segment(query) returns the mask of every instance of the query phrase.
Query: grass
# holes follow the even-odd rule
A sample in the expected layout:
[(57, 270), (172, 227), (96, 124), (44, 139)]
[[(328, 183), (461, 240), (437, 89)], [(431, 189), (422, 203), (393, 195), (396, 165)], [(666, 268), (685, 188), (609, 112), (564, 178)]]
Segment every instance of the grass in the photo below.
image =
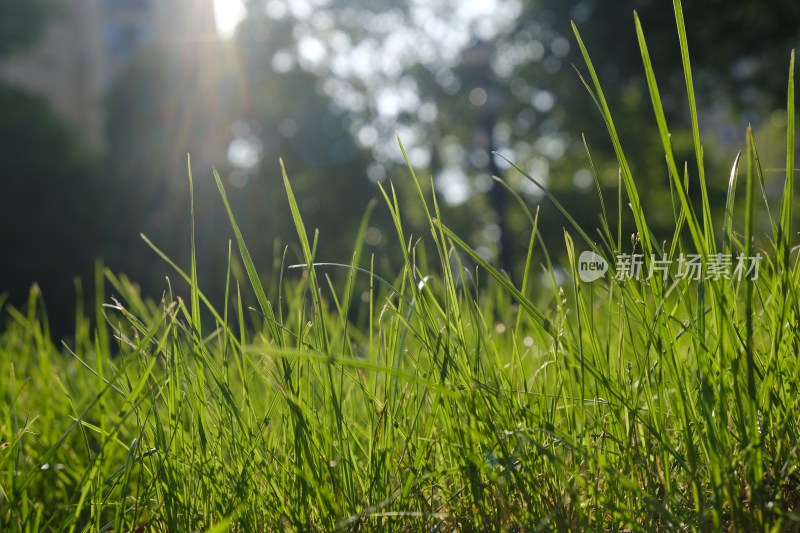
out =
[[(429, 226), (423, 238), (412, 236), (403, 221), (402, 203), (391, 184), (380, 190), (392, 217), (404, 264), (391, 276), (375, 271), (373, 258), (363, 257), (362, 235), (355, 241), (352, 265), (321, 264), (315, 256), (315, 238), (307, 233), (285, 171), (284, 182), (302, 253), (302, 264), (262, 279), (247, 250), (218, 176), (217, 183), (236, 238), (229, 250), (225, 301), (216, 308), (203, 295), (194, 257), (185, 271), (145, 238), (191, 288), (185, 301), (168, 286), (162, 302), (144, 301), (131, 281), (98, 268), (98, 300), (91, 318), (80, 310), (74, 342), (58, 347), (50, 341), (40, 293), (35, 288), (21, 311), (0, 303), (7, 325), (0, 335), (0, 529), (59, 531), (480, 530), (787, 531), (800, 529), (800, 366), (797, 359), (800, 275), (791, 237), (794, 133), (794, 59), (789, 70), (786, 192), (772, 219), (755, 141), (748, 129), (743, 156), (733, 158), (725, 220), (713, 220), (705, 191), (703, 158), (680, 2), (674, 1), (701, 186), (698, 212), (687, 190), (688, 172), (675, 158), (643, 32), (637, 18), (637, 33), (672, 187), (675, 236), (660, 244), (652, 234), (603, 92), (577, 28), (575, 33), (586, 64), (584, 82), (606, 123), (618, 157), (622, 187), (638, 231), (629, 245), (604, 217), (596, 240), (576, 225), (565, 232), (568, 280), (559, 286), (549, 254), (536, 239), (537, 213), (527, 213), (533, 230), (525, 277), (518, 288), (450, 229), (412, 170), (411, 178), (424, 208)], [(653, 256), (677, 261), (681, 254), (698, 254), (707, 269), (717, 253), (763, 257), (757, 279), (614, 279), (617, 254), (642, 252), (646, 270)], [(579, 283), (576, 253), (591, 249), (611, 263), (605, 280)], [(772, 229), (765, 246), (755, 244), (754, 219), (767, 215)], [(531, 278), (534, 262), (544, 262), (545, 283)], [(106, 282), (113, 288), (114, 299), (103, 296)], [(745, 214), (742, 228), (733, 212)]]

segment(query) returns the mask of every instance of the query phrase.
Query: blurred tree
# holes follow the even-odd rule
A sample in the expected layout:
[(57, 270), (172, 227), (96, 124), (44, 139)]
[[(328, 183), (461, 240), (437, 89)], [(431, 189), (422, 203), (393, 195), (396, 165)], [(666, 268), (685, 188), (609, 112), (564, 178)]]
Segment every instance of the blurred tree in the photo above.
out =
[[(598, 71), (646, 205), (669, 206), (668, 182), (650, 106), (633, 23), (633, 9), (639, 10), (657, 73), (678, 156), (688, 161), (693, 181), (697, 179), (687, 127), (688, 116), (672, 2), (649, 0), (628, 0), (602, 3), (598, 0), (499, 0), (468, 4), (455, 0), (412, 3), (387, 0), (380, 2), (250, 0), (250, 17), (270, 18), (284, 25), (293, 42), (272, 52), (274, 62), (314, 74), (337, 108), (349, 111), (351, 127), (361, 145), (372, 150), (375, 161), (370, 174), (377, 179), (404, 171), (393, 133), (400, 132), (413, 163), (423, 174), (428, 169), (447, 204), (453, 207), (446, 217), (488, 253), (503, 241), (503, 227), (514, 234), (505, 245), (527, 246), (526, 222), (512, 203), (508, 208), (498, 201), (490, 176), (496, 164), (511, 184), (532, 202), (542, 204), (541, 228), (550, 243), (562, 243), (563, 219), (534, 186), (487, 154), (494, 147), (556, 193), (584, 226), (597, 227), (599, 206), (581, 135), (585, 135), (606, 193), (617, 183), (617, 169), (603, 122), (570, 63), (585, 71), (570, 28), (571, 19), (578, 25)], [(759, 122), (783, 102), (788, 50), (800, 37), (800, 7), (791, 0), (726, 2), (713, 0), (706, 2), (684, 2), (696, 87), (704, 130), (708, 178), (713, 199), (722, 199), (731, 160), (742, 142), (745, 122)], [(671, 235), (670, 212), (656, 209), (650, 214), (658, 235)], [(490, 55), (477, 64), (469, 52), (482, 41)]]
[[(3, 163), (4, 178), (0, 182), (0, 193), (4, 206), (0, 213), (0, 291), (9, 294), (11, 304), (24, 304), (32, 283), (37, 282), (42, 287), (48, 307), (48, 314), (54, 335), (63, 336), (71, 330), (75, 307), (75, 291), (73, 276), (91, 277), (95, 257), (99, 256), (108, 237), (100, 222), (104, 219), (106, 188), (101, 176), (98, 157), (81, 140), (79, 134), (57, 115), (45, 99), (0, 82), (0, 159)], [(50, 17), (57, 12), (53, 0), (0, 0), (0, 56), (8, 56), (21, 51), (35, 43), (45, 28)]]
[[(584, 62), (575, 44), (570, 21), (577, 23), (599, 75), (646, 206), (668, 206), (670, 194), (660, 141), (655, 126), (633, 20), (633, 11), (637, 10), (643, 25), (671, 128), (673, 145), (679, 158), (688, 162), (690, 173), (690, 192), (698, 190), (698, 178), (688, 129), (689, 113), (672, 2), (632, 0), (602, 4), (596, 0), (569, 2), (544, 0), (505, 4), (514, 23), (492, 27), (477, 19), (472, 29), (475, 39), (490, 39), (495, 49), (483, 76), (490, 78), (504, 106), (495, 131), (502, 151), (554, 191), (584, 227), (598, 227), (599, 208), (580, 134), (585, 134), (607, 194), (617, 181), (617, 168), (604, 123), (571, 65), (588, 77)], [(720, 210), (724, 200), (730, 163), (742, 143), (745, 124), (762, 122), (776, 108), (784, 106), (789, 48), (799, 40), (800, 11), (796, 3), (784, 1), (765, 4), (754, 0), (730, 4), (721, 2), (683, 2), (706, 156), (706, 171), (712, 200)], [(483, 108), (491, 104), (475, 97), (487, 84), (466, 67), (466, 55), (450, 70), (460, 86), (449, 99), (444, 84), (427, 84), (445, 118), (457, 116), (455, 109)], [(561, 228), (566, 224), (557, 211), (545, 200), (541, 220), (543, 230), (551, 242), (562, 242)], [(667, 239), (673, 232), (670, 209), (655, 209), (647, 213), (658, 237)], [(481, 174), (485, 161), (463, 165)], [(448, 79), (435, 69), (433, 79)], [(452, 121), (443, 128), (455, 132)], [(534, 200), (539, 191), (529, 189)], [(626, 227), (633, 229), (629, 216)]]
[(223, 63), (221, 43), (200, 43), (152, 43), (141, 48), (113, 81), (106, 97), (106, 142), (108, 179), (116, 191), (107, 199), (112, 208), (116, 238), (107, 246), (106, 259), (112, 269), (124, 272), (139, 283), (150, 296), (158, 296), (164, 289), (164, 277), (169, 276), (175, 283), (177, 276), (139, 237), (143, 233), (180, 265), (188, 268), (190, 248), (190, 207), (187, 162), (190, 154), (196, 192), (198, 259), (204, 278), (214, 276), (222, 284), (226, 254), (224, 240), (212, 238), (220, 235), (219, 211), (210, 207), (219, 205), (211, 175), (212, 165), (223, 157), (226, 125), (218, 117), (234, 113), (227, 107), (225, 95), (220, 93), (225, 75), (215, 69)]
[[(189, 206), (186, 154), (191, 153), (195, 188), (198, 259), (202, 285), (211, 297), (223, 296), (227, 256), (227, 242), (233, 235), (211, 174), (212, 164), (219, 172), (255, 264), (267, 271), (280, 262), (284, 246), (298, 242), (280, 172), (279, 159), (283, 159), (310, 236), (317, 230), (321, 232), (317, 253), (322, 260), (349, 261), (359, 220), (376, 191), (368, 186), (366, 153), (353, 140), (347, 113), (333, 109), (329, 98), (320, 92), (321, 79), (301, 69), (288, 71), (274, 55), (293, 40), (291, 28), (267, 19), (250, 18), (232, 43), (220, 43), (176, 49), (156, 43), (139, 55), (115, 82), (106, 100), (109, 174), (117, 192), (110, 200), (122, 235), (108, 255), (110, 263), (143, 284), (149, 294), (161, 294), (165, 274), (175, 281), (174, 273), (139, 240), (139, 232), (147, 235), (180, 265), (189, 264)], [(291, 264), (300, 260), (299, 248), (292, 248), (286, 259)]]
[(80, 141), (74, 131), (58, 117), (44, 100), (12, 87), (0, 84), (0, 107), (3, 111), (0, 121), (0, 159), (3, 163), (4, 178), (0, 182), (0, 192), (4, 205), (0, 212), (0, 292), (8, 292), (12, 303), (19, 305), (26, 300), (27, 292), (34, 280), (42, 287), (54, 333), (61, 336), (69, 331), (75, 306), (74, 276), (91, 276), (94, 258), (100, 254), (105, 235), (99, 221), (103, 218), (106, 190), (99, 171), (98, 160)]
[(0, 0), (0, 56), (6, 56), (23, 50), (37, 42), (50, 18), (56, 11), (55, 0)]
[(319, 230), (318, 256), (324, 260), (349, 261), (359, 220), (370, 200), (379, 193), (367, 180), (368, 153), (358, 146), (352, 135), (351, 114), (333, 105), (323, 88), (325, 80), (306, 70), (293, 67), (295, 60), (287, 51), (296, 43), (292, 27), (264, 16), (252, 14), (238, 32), (235, 44), (245, 90), (239, 104), (243, 119), (233, 129), (242, 128), (252, 137), (258, 152), (258, 161), (232, 169), (228, 181), (239, 189), (233, 192), (234, 199), (243, 204), (240, 214), (259, 213), (259, 222), (249, 229), (262, 244), (264, 253), (271, 253), (271, 242), (277, 238), (283, 243), (297, 242), (283, 187), (278, 160), (283, 159), (309, 233)]

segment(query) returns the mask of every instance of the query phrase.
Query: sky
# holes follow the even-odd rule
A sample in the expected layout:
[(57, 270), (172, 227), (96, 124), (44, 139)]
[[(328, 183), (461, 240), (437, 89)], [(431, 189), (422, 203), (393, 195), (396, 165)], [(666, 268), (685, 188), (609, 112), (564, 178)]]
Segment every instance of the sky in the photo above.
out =
[(232, 35), (237, 23), (240, 21), (244, 14), (244, 6), (242, 0), (214, 0), (214, 6), (218, 33), (225, 38)]

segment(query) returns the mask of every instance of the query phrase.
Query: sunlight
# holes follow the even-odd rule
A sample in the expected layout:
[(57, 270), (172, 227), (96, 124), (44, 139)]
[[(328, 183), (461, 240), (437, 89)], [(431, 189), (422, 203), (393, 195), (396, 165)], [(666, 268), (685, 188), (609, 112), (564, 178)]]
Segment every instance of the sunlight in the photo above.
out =
[(237, 25), (245, 15), (245, 8), (242, 0), (214, 0), (214, 6), (217, 30), (221, 37), (229, 37), (233, 35)]

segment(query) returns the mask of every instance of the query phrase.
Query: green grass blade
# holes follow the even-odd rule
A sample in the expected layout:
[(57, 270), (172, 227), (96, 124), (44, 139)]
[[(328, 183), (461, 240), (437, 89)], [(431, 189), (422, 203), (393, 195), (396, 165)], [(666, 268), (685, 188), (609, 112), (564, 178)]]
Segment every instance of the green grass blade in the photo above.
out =
[(278, 347), (283, 346), (283, 339), (277, 325), (272, 307), (267, 298), (256, 268), (231, 209), (228, 199), (220, 178), (218, 172), (214, 168), (214, 175), (215, 181), (229, 217), (230, 222), (234, 232), (236, 240), (249, 280), (254, 291), (261, 311), (267, 320), (267, 325), (273, 340)]
[(575, 23), (573, 21), (572, 28), (591, 78), (593, 84), (591, 88), (587, 81), (578, 73), (582, 82), (597, 103), (602, 115), (614, 148), (623, 181), (631, 206), (636, 226), (641, 238), (644, 255), (647, 259), (652, 252), (652, 248), (645, 216), (629, 163), (622, 147), (620, 139), (598, 77), (593, 64)]
[(673, 0), (673, 4), (678, 32), (682, 63), (687, 91), (691, 120), (692, 134), (700, 184), (703, 218), (703, 233), (706, 238), (708, 250), (712, 252), (716, 250), (715, 239), (711, 216), (704, 165), (703, 149), (700, 136), (696, 102), (693, 83), (688, 43), (682, 7), (680, 0)]
[(309, 275), (309, 284), (317, 315), (317, 320), (322, 321), (321, 327), (314, 329), (318, 334), (318, 339), (323, 351), (327, 352), (329, 348), (329, 340), (327, 336), (327, 329), (324, 324), (326, 314), (320, 298), (320, 287), (314, 266), (314, 256), (312, 248), (309, 243), (307, 234), (299, 209), (297, 202), (282, 160), (280, 162), (281, 172), (293, 220), (300, 242), (303, 255)]
[(662, 104), (644, 35), (638, 15), (635, 14), (636, 31), (643, 60), (648, 87), (659, 131), (671, 176), (673, 180), (674, 189), (677, 193), (683, 211), (686, 215), (686, 222), (689, 228), (696, 250), (702, 257), (704, 262), (709, 252), (708, 245), (688, 197), (687, 192), (680, 180), (681, 174), (678, 170)]
[[(724, 230), (723, 237), (723, 253), (728, 254), (732, 254), (733, 230), (733, 214), (736, 187), (741, 151), (739, 151), (732, 166), (729, 178), (728, 190), (726, 200), (724, 221), (723, 226)], [(750, 201), (753, 198), (748, 197)]]

